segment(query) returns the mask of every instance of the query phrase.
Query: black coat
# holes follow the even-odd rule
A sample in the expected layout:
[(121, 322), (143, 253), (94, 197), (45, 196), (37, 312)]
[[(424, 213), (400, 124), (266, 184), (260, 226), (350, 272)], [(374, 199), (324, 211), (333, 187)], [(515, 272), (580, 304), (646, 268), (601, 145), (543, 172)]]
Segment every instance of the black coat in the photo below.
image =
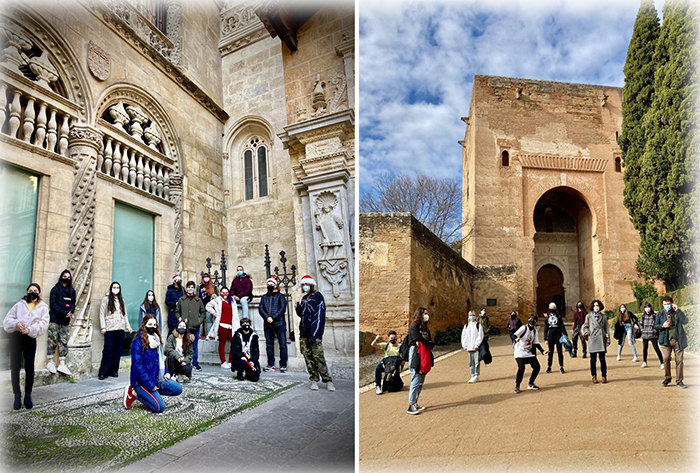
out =
[(168, 310), (168, 318), (167, 320), (168, 328), (173, 329), (171, 328), (177, 327), (178, 323), (176, 312), (176, 306), (178, 301), (184, 294), (184, 289), (181, 284), (178, 290), (173, 284), (168, 286), (165, 299), (165, 304)]
[(242, 327), (240, 328), (234, 333), (231, 345), (231, 355), (234, 360), (239, 360), (246, 355), (243, 352), (243, 342), (247, 342), (250, 341), (250, 356), (249, 360), (254, 364), (257, 370), (260, 370), (259, 357), (259, 350), (258, 335), (251, 328), (248, 334), (243, 333)]
[[(259, 314), (263, 319), (266, 328), (286, 326), (285, 316), (287, 308), (287, 304), (285, 295), (279, 292), (274, 292), (271, 294), (267, 293), (262, 296), (259, 305)], [(267, 322), (267, 317), (271, 317), (273, 320), (272, 325)]]
[(71, 286), (63, 286), (62, 282), (58, 282), (51, 290), (50, 295), (50, 322), (60, 325), (68, 325), (71, 319), (67, 317), (68, 313), (74, 312), (76, 301), (76, 294), (75, 289)]

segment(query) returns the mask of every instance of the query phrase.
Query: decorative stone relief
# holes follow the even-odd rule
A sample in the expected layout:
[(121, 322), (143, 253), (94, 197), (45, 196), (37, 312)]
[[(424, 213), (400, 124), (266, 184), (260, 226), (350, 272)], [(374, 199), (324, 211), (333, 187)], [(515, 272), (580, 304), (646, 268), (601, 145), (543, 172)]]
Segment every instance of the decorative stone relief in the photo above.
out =
[(68, 267), (72, 273), (77, 296), (76, 309), (71, 324), (68, 344), (69, 348), (91, 346), (92, 326), (90, 316), (91, 311), (92, 277), (94, 250), (94, 231), (96, 176), (97, 170), (96, 165), (98, 152), (102, 150), (102, 136), (96, 131), (90, 128), (75, 126), (69, 134), (69, 156), (75, 160), (74, 180), (72, 190), (71, 221), (69, 244), (69, 258)]
[(141, 139), (142, 134), (144, 133), (143, 126), (149, 120), (146, 114), (142, 111), (140, 107), (134, 105), (130, 105), (126, 107), (126, 111), (131, 118), (132, 123), (130, 127), (131, 135), (137, 139)]
[(343, 230), (344, 224), (344, 220), (334, 211), (338, 205), (338, 196), (334, 193), (329, 191), (325, 191), (316, 196), (314, 216), (317, 230), (321, 232), (322, 239), (320, 245), (323, 252), (322, 259), (342, 257), (343, 255), (337, 252), (343, 248), (344, 234)]
[(127, 125), (130, 121), (129, 116), (126, 111), (123, 102), (119, 101), (117, 104), (113, 105), (109, 108), (109, 114), (115, 122), (120, 125), (123, 129), (128, 131), (127, 129)]
[(339, 74), (331, 80), (331, 84), (335, 85), (336, 91), (329, 105), (329, 113), (332, 113), (336, 111), (346, 107), (341, 107), (341, 102), (344, 101), (344, 93), (346, 90), (346, 79), (343, 74)]
[(252, 6), (239, 11), (232, 11), (226, 12), (225, 16), (222, 17), (221, 22), (221, 36), (227, 36), (242, 28), (246, 25), (257, 20), (259, 21)]
[(319, 261), (319, 267), (321, 274), (332, 286), (333, 297), (340, 298), (340, 285), (345, 277), (347, 276), (347, 271), (348, 263), (347, 259), (336, 259), (334, 260), (323, 260)]
[(327, 113), (327, 104), (324, 91), (325, 82), (321, 80), (320, 75), (321, 74), (317, 74), (317, 77), (314, 83), (314, 87), (312, 95), (312, 105), (313, 111), (311, 115), (312, 117), (316, 117), (323, 114)]
[(3, 51), (3, 64), (13, 69), (17, 72), (20, 72), (19, 67), (27, 64), (27, 56), (22, 51), (31, 49), (33, 45), (31, 40), (21, 32), (12, 29), (4, 26), (3, 30), (4, 34), (7, 39), (7, 46)]
[(90, 40), (88, 47), (88, 68), (92, 75), (97, 79), (104, 82), (109, 77), (111, 65), (111, 60), (109, 54), (104, 50), (91, 41)]
[(307, 116), (307, 108), (301, 105), (297, 105), (296, 110), (296, 115), (297, 121), (301, 121), (306, 120)]
[(157, 145), (161, 142), (161, 138), (155, 125), (155, 123), (151, 122), (151, 125), (142, 132), (148, 141), (148, 146), (157, 151)]
[(182, 174), (171, 174), (169, 181), (170, 186), (169, 193), (170, 199), (175, 205), (175, 222), (174, 226), (175, 230), (175, 244), (173, 253), (175, 265), (174, 270), (175, 274), (182, 274), (182, 254), (183, 250), (182, 245), (182, 200), (183, 178)]

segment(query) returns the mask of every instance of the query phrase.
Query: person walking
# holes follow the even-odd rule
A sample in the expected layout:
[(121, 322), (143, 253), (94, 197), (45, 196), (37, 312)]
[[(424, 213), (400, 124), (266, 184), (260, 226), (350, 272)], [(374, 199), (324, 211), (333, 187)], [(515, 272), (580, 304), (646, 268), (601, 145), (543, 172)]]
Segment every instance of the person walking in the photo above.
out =
[[(76, 292), (72, 285), (72, 273), (66, 268), (61, 274), (57, 282), (50, 292), (50, 319), (48, 331), (47, 356), (47, 362), (46, 367), (49, 372), (53, 374), (59, 372), (68, 376), (72, 374), (66, 364), (69, 325), (75, 311), (76, 299)], [(59, 363), (58, 369), (55, 364), (54, 359), (56, 351), (58, 347)]]
[(135, 400), (139, 400), (147, 408), (153, 412), (160, 413), (165, 412), (166, 406), (162, 396), (179, 396), (183, 390), (182, 386), (173, 379), (166, 365), (162, 344), (162, 338), (155, 317), (151, 314), (147, 314), (143, 319), (141, 325), (132, 341), (131, 350), (131, 371), (130, 384), (124, 388), (123, 404), (126, 409), (130, 409)]
[(230, 289), (230, 293), (235, 301), (240, 304), (242, 317), (249, 318), (249, 303), (252, 299), (253, 287), (252, 281), (249, 275), (245, 273), (242, 264), (236, 267), (237, 270), (236, 275), (233, 280)]
[(179, 320), (184, 320), (188, 329), (194, 338), (193, 343), (193, 368), (200, 372), (202, 369), (198, 362), (198, 344), (201, 324), (204, 318), (205, 308), (201, 299), (195, 292), (195, 281), (188, 281), (186, 285), (186, 293), (180, 299), (176, 305), (176, 315)]
[(218, 351), (222, 369), (231, 369), (231, 361), (226, 359), (226, 343), (231, 341), (234, 333), (240, 326), (237, 307), (230, 295), (228, 288), (222, 287), (220, 296), (215, 296), (206, 306), (206, 311), (213, 316), (213, 324), (207, 338), (218, 339)]
[[(398, 336), (396, 331), (392, 330), (388, 334), (388, 342), (380, 342), (379, 345), (384, 354), (384, 358), (375, 366), (375, 393), (379, 395), (383, 394), (382, 383), (382, 378), (385, 372), (384, 360), (389, 357), (395, 357), (400, 356), (400, 347), (398, 343)], [(378, 334), (371, 343), (373, 347), (379, 338)]]
[(156, 300), (154, 291), (148, 290), (140, 307), (139, 312), (139, 321), (138, 323), (140, 328), (144, 315), (149, 314), (154, 315), (157, 321), (158, 327), (162, 327), (162, 320), (160, 307)]
[(532, 367), (532, 371), (528, 383), (527, 389), (532, 390), (537, 390), (541, 389), (534, 383), (540, 371), (540, 365), (536, 355), (536, 350), (543, 354), (549, 354), (540, 346), (539, 332), (537, 328), (537, 315), (531, 314), (526, 325), (521, 326), (515, 333), (514, 357), (518, 367), (516, 374), (515, 386), (513, 392), (518, 395), (521, 391), (520, 386), (524, 376), (526, 364)]
[(581, 356), (586, 359), (587, 353), (587, 344), (582, 332), (582, 328), (587, 312), (582, 301), (577, 301), (576, 309), (573, 315), (572, 338), (573, 352), (572, 357), (576, 358), (578, 350), (578, 342), (580, 338), (583, 355)]
[[(514, 345), (515, 341), (515, 333), (523, 324), (515, 311), (512, 311), (509, 319), (507, 323), (506, 328), (510, 336), (511, 341)], [(470, 310), (470, 315), (472, 312)]]
[(310, 381), (310, 390), (319, 390), (318, 382), (320, 378), (325, 383), (328, 391), (335, 391), (331, 376), (327, 366), (323, 350), (322, 337), (324, 332), (326, 307), (324, 297), (316, 288), (316, 282), (310, 275), (306, 275), (301, 278), (300, 283), (304, 295), (301, 300), (296, 303), (295, 310), (300, 319), (299, 334), (300, 351), (304, 357)]
[(479, 381), (480, 371), (480, 366), (479, 349), (484, 339), (484, 331), (482, 326), (477, 321), (477, 317), (473, 311), (469, 311), (468, 316), (468, 323), (463, 328), (461, 336), (461, 340), (462, 348), (469, 353), (469, 366), (471, 377), (467, 383), (475, 383)]
[(428, 327), (429, 319), (428, 310), (423, 307), (419, 307), (415, 312), (414, 317), (410, 326), (407, 338), (404, 342), (408, 348), (408, 363), (411, 375), (411, 380), (409, 390), (409, 405), (407, 413), (415, 416), (426, 408), (419, 405), (418, 400), (424, 384), (427, 373), (430, 369), (433, 363), (431, 350), (435, 347)]
[(662, 300), (663, 307), (657, 314), (654, 327), (659, 333), (659, 344), (662, 348), (664, 367), (665, 365), (665, 377), (662, 383), (664, 387), (669, 385), (672, 379), (671, 374), (671, 353), (673, 352), (675, 359), (676, 385), (680, 388), (687, 388), (683, 381), (683, 358), (684, 350), (687, 346), (687, 336), (683, 326), (688, 323), (687, 316), (675, 305), (671, 296), (664, 296)]
[[(212, 299), (216, 297), (217, 293), (214, 286), (209, 273), (203, 273), (201, 282), (198, 289), (198, 294), (204, 305), (206, 307)], [(199, 338), (205, 338), (210, 341), (208, 327), (210, 330), (213, 325), (212, 316), (214, 315), (208, 312), (205, 312), (205, 317), (202, 324), (202, 329)]]
[(172, 284), (168, 286), (165, 299), (165, 304), (168, 310), (168, 318), (167, 322), (168, 326), (168, 332), (172, 332), (178, 325), (179, 321), (176, 312), (176, 307), (177, 303), (184, 294), (184, 290), (182, 286), (182, 279), (179, 274), (172, 277)]
[(251, 327), (251, 320), (244, 317), (241, 321), (241, 325), (234, 335), (231, 344), (231, 370), (236, 373), (237, 379), (241, 381), (245, 379), (255, 382), (259, 381), (260, 375), (259, 350), (259, 343), (258, 336)]
[(286, 333), (287, 329), (285, 317), (287, 309), (287, 303), (285, 295), (279, 291), (277, 281), (273, 276), (267, 280), (267, 292), (261, 298), (259, 306), (259, 313), (264, 322), (264, 332), (266, 345), (267, 365), (263, 371), (275, 371), (274, 339), (277, 339), (279, 346), (280, 368), (280, 372), (285, 373), (287, 369), (288, 358)]
[(122, 296), (121, 285), (116, 281), (111, 284), (109, 293), (103, 297), (100, 307), (100, 320), (101, 332), (104, 336), (104, 346), (98, 374), (98, 379), (103, 380), (109, 377), (118, 377), (119, 365), (125, 331), (133, 332), (128, 319), (125, 305)]
[(30, 410), (33, 406), (32, 395), (35, 372), (36, 339), (48, 330), (50, 318), (50, 308), (41, 298), (41, 287), (36, 283), (31, 283), (27, 288), (25, 296), (18, 302), (14, 304), (6, 315), (3, 322), (3, 328), (9, 335), (9, 346), (11, 381), (14, 398), (13, 410), (19, 410), (22, 405), (22, 398), (20, 382), (20, 372), (23, 359), (25, 374), (25, 388), (24, 407)]
[(177, 376), (179, 383), (187, 382), (191, 381), (192, 373), (193, 343), (194, 339), (193, 335), (188, 332), (186, 321), (180, 321), (177, 327), (168, 336), (164, 349), (164, 353), (168, 369), (172, 376)]
[(621, 356), (625, 338), (633, 351), (633, 362), (638, 362), (638, 355), (635, 347), (634, 330), (639, 330), (638, 319), (632, 312), (627, 311), (626, 307), (623, 303), (618, 310), (618, 314), (615, 326), (614, 336), (618, 341), (618, 346), (617, 361), (621, 361)]
[(588, 352), (590, 356), (590, 370), (593, 384), (598, 384), (596, 360), (600, 360), (601, 375), (603, 384), (607, 383), (607, 366), (605, 357), (607, 348), (610, 344), (610, 337), (608, 320), (606, 315), (602, 313), (604, 306), (600, 300), (594, 300), (591, 305), (591, 310), (586, 316), (582, 328), (584, 339), (588, 340)]
[(561, 373), (565, 374), (564, 365), (563, 348), (560, 340), (562, 335), (566, 335), (566, 331), (562, 317), (559, 312), (555, 303), (551, 302), (549, 305), (549, 309), (544, 322), (545, 328), (545, 336), (548, 346), (548, 358), (547, 373), (551, 373), (551, 368), (553, 360), (554, 350), (556, 349)]
[(643, 362), (641, 366), (643, 368), (647, 368), (648, 352), (648, 346), (651, 343), (659, 360), (661, 370), (666, 368), (665, 367), (662, 354), (659, 348), (658, 339), (658, 331), (654, 328), (656, 315), (651, 304), (648, 302), (644, 304), (643, 313), (641, 319), (641, 325), (643, 344)]

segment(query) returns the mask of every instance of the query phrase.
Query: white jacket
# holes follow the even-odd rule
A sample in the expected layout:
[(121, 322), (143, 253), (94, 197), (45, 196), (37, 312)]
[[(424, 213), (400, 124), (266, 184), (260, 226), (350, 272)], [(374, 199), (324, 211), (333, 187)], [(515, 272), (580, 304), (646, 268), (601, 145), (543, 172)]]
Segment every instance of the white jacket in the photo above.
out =
[[(221, 317), (223, 297), (217, 295), (214, 299), (213, 297), (204, 309), (213, 316), (214, 322), (207, 336), (211, 338), (218, 339), (218, 330)], [(237, 305), (235, 302), (231, 304), (232, 310), (232, 332), (234, 332), (240, 328), (240, 321), (237, 309)]]
[(536, 327), (534, 331), (529, 329), (527, 324), (523, 324), (515, 333), (515, 337), (520, 339), (514, 346), (514, 358), (527, 358), (536, 356), (532, 351), (532, 346), (540, 344), (538, 331)]
[(16, 327), (17, 323), (22, 323), (27, 327), (29, 331), (28, 335), (33, 338), (37, 338), (47, 332), (50, 317), (48, 305), (44, 301), (40, 301), (31, 312), (26, 301), (22, 299), (13, 306), (7, 314), (3, 323), (3, 327), (6, 332), (11, 333), (17, 331)]
[(470, 322), (464, 326), (461, 336), (461, 342), (463, 349), (470, 351), (474, 351), (478, 350), (484, 338), (484, 333), (482, 325), (475, 321), (476, 322)]

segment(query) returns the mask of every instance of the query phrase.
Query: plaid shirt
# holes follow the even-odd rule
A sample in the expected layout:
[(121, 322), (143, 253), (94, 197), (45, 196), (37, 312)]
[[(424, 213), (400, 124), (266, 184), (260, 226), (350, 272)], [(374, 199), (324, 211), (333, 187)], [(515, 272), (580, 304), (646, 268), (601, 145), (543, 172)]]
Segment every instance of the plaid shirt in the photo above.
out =
[(645, 339), (658, 339), (658, 331), (654, 329), (654, 325), (656, 317), (656, 314), (652, 313), (648, 314), (644, 313), (641, 318), (642, 338)]

